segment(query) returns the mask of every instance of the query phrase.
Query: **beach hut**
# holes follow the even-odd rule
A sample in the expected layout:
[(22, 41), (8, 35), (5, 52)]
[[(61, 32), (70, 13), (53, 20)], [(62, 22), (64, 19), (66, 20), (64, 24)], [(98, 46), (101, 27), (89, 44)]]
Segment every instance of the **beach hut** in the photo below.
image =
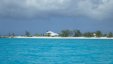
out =
[(59, 34), (56, 33), (51, 31), (47, 31), (46, 34), (47, 36), (52, 37), (57, 37)]
[(96, 33), (93, 33), (93, 36), (96, 37)]

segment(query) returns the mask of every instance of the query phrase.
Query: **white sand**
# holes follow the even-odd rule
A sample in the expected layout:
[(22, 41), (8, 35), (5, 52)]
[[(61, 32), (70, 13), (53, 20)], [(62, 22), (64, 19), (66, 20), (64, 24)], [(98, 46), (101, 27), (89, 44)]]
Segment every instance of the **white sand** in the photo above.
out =
[(21, 36), (17, 36), (13, 38), (31, 38), (44, 39), (113, 39), (113, 36), (112, 38), (104, 37), (27, 37)]

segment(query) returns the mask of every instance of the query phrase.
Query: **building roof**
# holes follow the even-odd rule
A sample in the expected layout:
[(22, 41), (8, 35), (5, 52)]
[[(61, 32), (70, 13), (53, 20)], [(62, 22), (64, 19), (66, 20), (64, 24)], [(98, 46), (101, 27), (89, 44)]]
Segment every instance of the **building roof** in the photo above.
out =
[(51, 31), (49, 31), (45, 33), (48, 33), (46, 34), (50, 33), (51, 37), (52, 36), (60, 35), (56, 33)]

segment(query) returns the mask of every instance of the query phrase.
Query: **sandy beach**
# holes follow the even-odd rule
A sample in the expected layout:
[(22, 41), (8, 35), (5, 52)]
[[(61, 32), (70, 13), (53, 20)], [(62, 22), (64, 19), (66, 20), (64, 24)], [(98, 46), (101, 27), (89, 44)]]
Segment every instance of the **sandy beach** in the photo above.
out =
[(113, 38), (103, 37), (27, 37), (21, 36), (17, 36), (13, 38), (31, 38), (44, 39), (113, 39)]

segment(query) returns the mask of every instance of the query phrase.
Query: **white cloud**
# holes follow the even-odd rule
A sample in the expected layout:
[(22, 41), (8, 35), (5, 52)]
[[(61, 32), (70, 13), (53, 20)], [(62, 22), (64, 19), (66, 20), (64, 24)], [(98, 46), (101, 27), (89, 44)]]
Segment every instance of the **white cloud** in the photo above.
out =
[(0, 16), (4, 16), (5, 18), (5, 16), (14, 17), (22, 16), (27, 17), (33, 17), (39, 15), (37, 16), (42, 16), (46, 14), (48, 14), (48, 15), (52, 13), (53, 14), (57, 14), (65, 16), (79, 16), (77, 15), (87, 16), (93, 18), (102, 18), (100, 19), (108, 17), (112, 13), (113, 9), (113, 0), (9, 0), (11, 1), (7, 0), (0, 0)]
[(26, 0), (26, 4), (28, 7), (32, 7), (37, 9), (40, 10), (55, 10), (64, 8), (67, 4), (66, 3), (70, 0)]
[(98, 4), (93, 2), (90, 0), (83, 0), (85, 1), (80, 1), (78, 4), (78, 9), (80, 12), (78, 13), (85, 15), (95, 18), (104, 18), (108, 16), (111, 12), (113, 9), (113, 0), (104, 0), (98, 1)]

